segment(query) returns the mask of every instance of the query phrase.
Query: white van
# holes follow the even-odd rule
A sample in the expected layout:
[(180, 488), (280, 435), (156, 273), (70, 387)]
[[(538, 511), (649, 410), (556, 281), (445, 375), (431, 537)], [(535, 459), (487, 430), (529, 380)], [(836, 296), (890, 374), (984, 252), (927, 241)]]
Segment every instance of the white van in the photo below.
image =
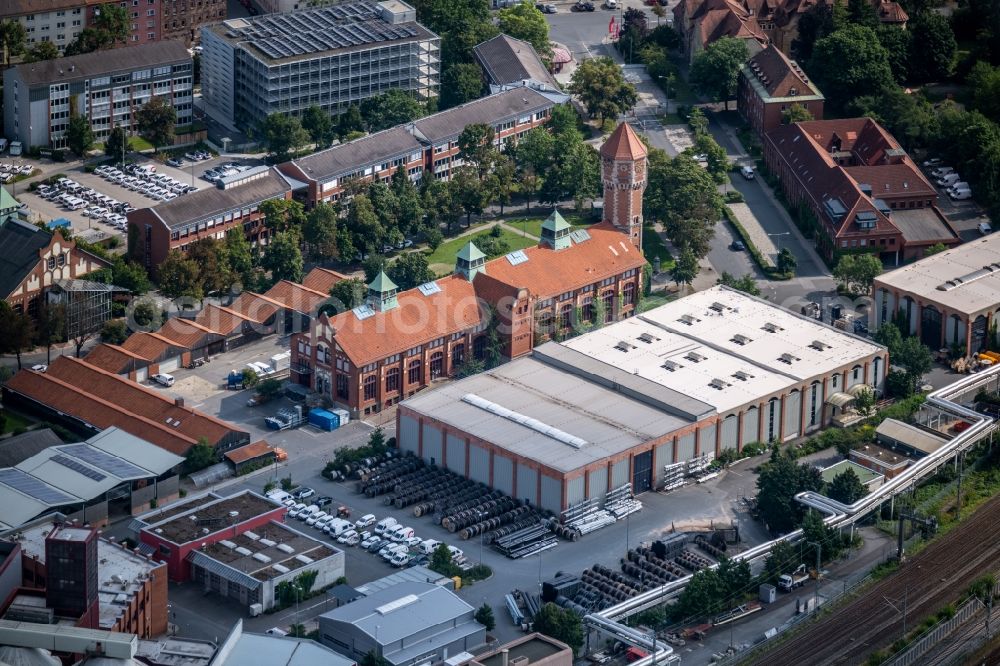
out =
[(374, 531), (376, 535), (384, 535), (388, 529), (389, 530), (397, 525), (398, 521), (392, 517), (387, 517), (376, 523)]
[(408, 526), (398, 525), (389, 532), (388, 535), (390, 539), (396, 542), (402, 542), (414, 536), (414, 530)]
[(321, 512), (320, 507), (314, 504), (308, 506), (297, 514), (296, 518), (302, 521), (304, 521)]
[(286, 499), (291, 499), (291, 495), (283, 490), (279, 489), (273, 489), (265, 495), (272, 500), (279, 503), (283, 503)]
[(448, 548), (451, 553), (452, 557), (452, 561), (456, 564), (460, 565), (466, 561), (466, 557), (461, 549), (449, 545)]
[(939, 186), (944, 187), (948, 187), (960, 180), (960, 176), (957, 172), (952, 172), (941, 177), (936, 181)]
[(338, 537), (349, 529), (353, 529), (353, 525), (348, 521), (338, 518), (336, 518), (329, 522), (324, 528), (324, 532), (334, 537)]
[(426, 539), (419, 545), (418, 549), (422, 554), (431, 555), (440, 544), (442, 542), (432, 539)]

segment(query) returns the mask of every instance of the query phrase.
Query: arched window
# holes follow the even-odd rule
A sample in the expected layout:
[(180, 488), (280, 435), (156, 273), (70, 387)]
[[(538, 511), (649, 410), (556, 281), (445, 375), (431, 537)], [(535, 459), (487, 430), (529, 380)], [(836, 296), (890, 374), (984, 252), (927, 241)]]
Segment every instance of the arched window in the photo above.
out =
[(635, 303), (636, 290), (636, 286), (635, 282), (629, 282), (624, 286), (622, 296), (622, 303), (625, 305), (630, 305)]
[(398, 367), (393, 367), (388, 369), (386, 375), (386, 391), (390, 392), (399, 391), (399, 383), (400, 371)]
[(420, 383), (422, 380), (422, 364), (421, 360), (417, 359), (410, 362), (408, 370), (408, 383)]
[(366, 377), (363, 381), (363, 390), (364, 400), (371, 400), (375, 398), (376, 394), (376, 387), (377, 381), (375, 375), (371, 374)]
[(433, 353), (430, 360), (430, 371), (432, 380), (440, 377), (443, 373), (443, 353), (439, 351)]
[(464, 363), (465, 357), (465, 343), (457, 343), (452, 348), (452, 364), (453, 370)]

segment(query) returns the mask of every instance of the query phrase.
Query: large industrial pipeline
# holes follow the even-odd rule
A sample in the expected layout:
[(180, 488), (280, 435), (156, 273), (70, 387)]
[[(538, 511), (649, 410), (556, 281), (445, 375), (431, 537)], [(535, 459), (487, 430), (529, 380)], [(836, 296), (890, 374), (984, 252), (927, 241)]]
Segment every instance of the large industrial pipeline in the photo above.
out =
[[(846, 505), (814, 492), (806, 492), (796, 495), (796, 500), (825, 514), (824, 522), (832, 527), (851, 526), (887, 501), (908, 490), (920, 480), (932, 474), (958, 454), (969, 449), (996, 429), (996, 423), (992, 418), (974, 411), (950, 399), (1000, 379), (1000, 365), (969, 376), (929, 394), (924, 404), (971, 423), (970, 427), (961, 432), (935, 452), (921, 459), (866, 497), (850, 505)], [(650, 655), (633, 662), (631, 666), (651, 666), (676, 663), (681, 661), (670, 646), (623, 624), (622, 620), (634, 614), (663, 603), (675, 597), (691, 579), (689, 575), (645, 592), (601, 611), (586, 615), (584, 619), (589, 626), (628, 644), (650, 650)], [(777, 543), (784, 542), (795, 542), (803, 535), (800, 529), (735, 555), (733, 559), (752, 562), (766, 556)]]

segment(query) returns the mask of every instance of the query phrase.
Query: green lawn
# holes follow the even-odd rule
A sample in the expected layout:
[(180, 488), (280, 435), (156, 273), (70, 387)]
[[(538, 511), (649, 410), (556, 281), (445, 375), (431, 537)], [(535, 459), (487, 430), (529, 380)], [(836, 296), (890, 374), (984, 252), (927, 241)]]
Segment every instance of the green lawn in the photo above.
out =
[[(536, 217), (514, 218), (504, 220), (507, 224), (537, 238), (541, 236), (541, 227), (547, 216), (545, 217)], [(567, 214), (563, 216), (566, 221), (575, 228), (591, 226), (592, 222), (586, 220), (584, 216), (577, 214)]]
[(644, 253), (648, 261), (652, 264), (655, 257), (659, 257), (661, 262), (661, 271), (667, 270), (673, 263), (673, 258), (660, 236), (652, 227), (647, 225), (643, 228), (642, 243)]
[(149, 142), (140, 136), (136, 135), (136, 136), (129, 137), (130, 145), (131, 149), (139, 152), (147, 150), (153, 150), (154, 146)]
[[(429, 253), (427, 257), (431, 270), (437, 273), (448, 272), (454, 269), (456, 255), (463, 246), (477, 234), (450, 239), (443, 243), (435, 250)], [(503, 237), (507, 242), (511, 251), (534, 246), (538, 243), (537, 238), (523, 236), (503, 229)], [(489, 233), (489, 226), (485, 226), (480, 233)]]

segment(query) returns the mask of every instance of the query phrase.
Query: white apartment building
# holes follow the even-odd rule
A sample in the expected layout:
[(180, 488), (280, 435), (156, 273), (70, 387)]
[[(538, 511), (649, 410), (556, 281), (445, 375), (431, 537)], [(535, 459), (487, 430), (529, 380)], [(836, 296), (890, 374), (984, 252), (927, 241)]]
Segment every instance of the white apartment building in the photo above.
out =
[(27, 147), (66, 148), (66, 131), (71, 115), (85, 115), (89, 119), (97, 141), (103, 141), (114, 126), (122, 126), (130, 135), (136, 133), (135, 113), (155, 96), (166, 99), (176, 110), (178, 127), (192, 123), (193, 62), (187, 50), (180, 42), (166, 41), (15, 66), (4, 71), (4, 132), (9, 141), (20, 141)]

